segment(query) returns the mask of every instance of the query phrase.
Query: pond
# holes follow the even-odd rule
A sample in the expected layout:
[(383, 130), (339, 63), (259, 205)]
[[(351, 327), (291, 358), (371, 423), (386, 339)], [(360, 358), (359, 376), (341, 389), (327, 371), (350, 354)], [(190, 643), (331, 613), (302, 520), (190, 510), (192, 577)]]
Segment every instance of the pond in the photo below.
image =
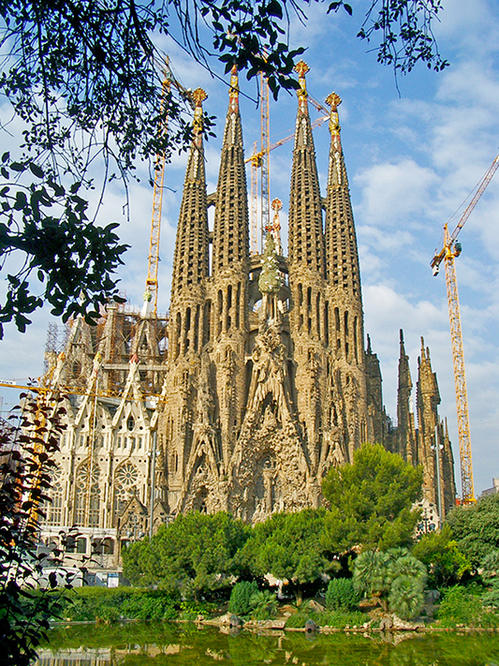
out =
[(279, 632), (260, 634), (244, 630), (237, 633), (225, 633), (216, 628), (182, 624), (133, 623), (106, 627), (89, 625), (52, 629), (49, 636), (51, 642), (41, 650), (37, 666), (192, 666), (223, 665), (240, 666), (268, 665), (327, 666), (499, 666), (499, 634), (461, 634), (453, 633), (415, 635), (399, 634), (393, 635), (323, 634), (309, 635), (302, 633)]

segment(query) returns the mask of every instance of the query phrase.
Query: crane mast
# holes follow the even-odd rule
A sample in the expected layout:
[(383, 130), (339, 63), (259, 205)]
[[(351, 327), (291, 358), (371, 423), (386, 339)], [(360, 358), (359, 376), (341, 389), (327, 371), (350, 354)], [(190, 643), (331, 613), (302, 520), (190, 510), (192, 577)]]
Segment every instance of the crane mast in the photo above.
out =
[[(163, 151), (156, 156), (154, 171), (153, 201), (149, 253), (148, 258), (148, 272), (146, 282), (146, 290), (144, 296), (143, 316), (150, 315), (157, 317), (158, 282), (159, 246), (160, 238), (163, 188), (166, 156)], [(161, 118), (171, 89), (171, 75), (169, 65), (169, 58), (166, 58), (162, 88), (161, 107)], [(166, 116), (159, 128), (159, 138), (166, 136), (168, 130)]]
[(269, 157), (270, 149), (269, 126), (269, 89), (267, 77), (261, 72), (261, 151), (262, 155), (261, 172), (261, 204), (262, 210), (261, 233), (266, 232), (270, 224), (270, 196), (269, 192), (270, 170), (270, 162)]
[(461, 246), (456, 239), (467, 220), (499, 166), (499, 155), (498, 155), (477, 187), (475, 192), (452, 234), (449, 234), (448, 225), (444, 224), (444, 241), (442, 249), (436, 252), (430, 264), (434, 275), (438, 275), (440, 264), (444, 261), (452, 348), (455, 385), (459, 443), (462, 493), (462, 502), (466, 505), (475, 501), (473, 478), (471, 445), (467, 391), (459, 300), (455, 264), (455, 258), (461, 254)]

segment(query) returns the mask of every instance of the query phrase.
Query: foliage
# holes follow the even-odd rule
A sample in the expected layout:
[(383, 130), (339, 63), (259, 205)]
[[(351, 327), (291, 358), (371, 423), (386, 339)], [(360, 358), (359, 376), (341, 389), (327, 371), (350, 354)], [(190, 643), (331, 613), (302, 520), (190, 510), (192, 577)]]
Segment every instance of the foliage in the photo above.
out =
[(242, 565), (246, 566), (254, 576), (263, 576), (269, 572), (279, 580), (289, 580), (299, 596), (304, 585), (320, 581), (323, 574), (336, 570), (339, 566), (323, 549), (320, 542), (326, 513), (325, 509), (306, 509), (299, 512), (274, 514), (264, 522), (256, 525), (238, 558)]
[[(37, 576), (42, 572), (45, 555), (37, 553), (38, 518), (43, 515), (40, 506), (47, 498), (46, 492), (50, 485), (51, 470), (54, 464), (49, 456), (58, 449), (59, 438), (64, 427), (61, 423), (63, 409), (57, 400), (49, 400), (41, 396), (37, 399), (22, 395), (23, 407), (18, 428), (3, 424), (0, 434), (0, 641), (2, 647), (2, 663), (20, 666), (30, 663), (36, 655), (36, 649), (49, 627), (48, 618), (59, 612), (59, 595), (34, 591)], [(50, 574), (49, 579), (50, 586), (55, 587), (57, 583), (55, 574)], [(56, 551), (52, 556), (57, 557)]]
[[(100, 305), (118, 296), (114, 272), (126, 247), (118, 243), (112, 227), (96, 228), (87, 218), (88, 203), (80, 193), (94, 187), (92, 177), (98, 157), (103, 161), (104, 173), (101, 193), (96, 198), (98, 209), (106, 183), (118, 176), (126, 189), (137, 158), (148, 160), (159, 154), (168, 159), (173, 150), (186, 147), (192, 134), (184, 97), (174, 86), (162, 99), (162, 74), (156, 64), (165, 60), (155, 43), (160, 36), (169, 35), (210, 70), (209, 57), (215, 54), (228, 72), (234, 64), (251, 79), (263, 70), (276, 97), (280, 87), (295, 88), (299, 85), (291, 76), (295, 60), (305, 49), (290, 47), (287, 35), (291, 13), (305, 21), (308, 0), (169, 0), (155, 4), (153, 0), (57, 0), (11, 0), (0, 3), (0, 42), (5, 56), (0, 91), (12, 108), (12, 117), (23, 127), (21, 151), (12, 158), (5, 153), (0, 188), (0, 259), (13, 255), (12, 272), (7, 274), (8, 294), (0, 309), (0, 338), (3, 324), (13, 321), (21, 332), (30, 322), (28, 316), (48, 300), (55, 315), (85, 314), (90, 321), (96, 318)], [(378, 60), (402, 72), (410, 71), (418, 60), (440, 71), (447, 63), (440, 58), (431, 27), (440, 9), (439, 0), (395, 0), (389, 3), (373, 0), (358, 35), (363, 39), (379, 41)], [(341, 0), (328, 3), (329, 13), (343, 8), (352, 15), (352, 6)], [(100, 265), (104, 277), (101, 285), (94, 278)], [(210, 133), (211, 119), (205, 117), (205, 132)], [(168, 119), (168, 133), (157, 130)]]
[(329, 551), (342, 553), (361, 543), (364, 548), (379, 548), (383, 550), (403, 545), (409, 545), (412, 541), (414, 528), (418, 520), (419, 512), (411, 508), (413, 504), (420, 496), (422, 484), (422, 470), (407, 463), (398, 455), (389, 452), (381, 445), (364, 444), (354, 455), (353, 463), (337, 468), (331, 468), (323, 483), (323, 493), (330, 506), (330, 510), (325, 521), (323, 545)]
[(341, 610), (348, 611), (356, 608), (360, 600), (360, 594), (354, 587), (353, 580), (345, 578), (334, 578), (329, 582), (325, 598), (326, 607), (330, 610)]
[(121, 619), (160, 620), (167, 620), (176, 618), (178, 614), (177, 608), (179, 599), (173, 595), (160, 591), (121, 587), (112, 589), (97, 587), (90, 587), (86, 588), (76, 588), (66, 593), (62, 599), (61, 617), (73, 621), (117, 621)]
[(250, 599), (251, 617), (257, 620), (267, 620), (276, 615), (278, 607), (278, 602), (275, 594), (268, 590), (259, 590), (252, 595)]
[(477, 586), (470, 586), (466, 587), (457, 585), (447, 589), (444, 593), (442, 601), (436, 615), (439, 623), (445, 627), (454, 627), (459, 626), (476, 627), (499, 626), (499, 614), (485, 610), (480, 595), (482, 590)]
[(386, 552), (374, 551), (366, 551), (360, 554), (354, 563), (353, 576), (353, 583), (356, 590), (366, 596), (375, 598), (385, 610), (390, 610), (404, 619), (410, 619), (416, 616), (423, 607), (424, 599), (424, 592), (427, 576), (425, 566), (412, 555), (402, 549), (391, 549)]
[(162, 525), (155, 536), (136, 542), (123, 552), (124, 573), (134, 585), (157, 585), (162, 589), (169, 591), (179, 590), (184, 598), (211, 596), (219, 590), (224, 591), (232, 585), (234, 577), (240, 572), (234, 556), (248, 538), (249, 528), (240, 521), (223, 512), (211, 515), (196, 512), (185, 515), (179, 515), (175, 521), (168, 526)]
[(252, 607), (251, 604), (251, 599), (259, 590), (256, 581), (241, 581), (236, 583), (232, 589), (230, 597), (228, 611), (239, 616), (244, 616), (250, 613)]
[(444, 524), (441, 531), (423, 535), (419, 542), (414, 545), (412, 552), (415, 557), (426, 565), (429, 573), (429, 586), (439, 588), (457, 584), (471, 572), (472, 567), (470, 562), (458, 547), (457, 543), (452, 537), (452, 533), (448, 524)]
[(317, 626), (322, 627), (327, 626), (342, 629), (349, 627), (360, 627), (369, 621), (369, 617), (359, 610), (341, 610), (313, 611), (306, 608), (301, 608), (298, 612), (290, 616), (286, 621), (286, 627), (290, 628), (303, 628), (308, 620), (314, 621)]
[(499, 495), (492, 495), (481, 499), (472, 505), (465, 505), (454, 508), (447, 517), (447, 523), (450, 527), (452, 535), (456, 542), (459, 549), (469, 560), (475, 569), (482, 567), (485, 560), (492, 552), (499, 549)]
[[(81, 183), (73, 183), (68, 192), (49, 172), (45, 173), (31, 158), (18, 162), (12, 160), (7, 151), (2, 157), (1, 171), (5, 181), (0, 193), (0, 253), (4, 255), (16, 251), (22, 251), (27, 257), (24, 267), (15, 274), (7, 274), (8, 289), (5, 302), (0, 307), (0, 338), (2, 322), (14, 321), (19, 331), (24, 332), (30, 321), (27, 316), (46, 302), (52, 306), (51, 313), (66, 321), (73, 315), (93, 309), (86, 319), (91, 323), (98, 317), (99, 307), (111, 299), (121, 300), (111, 274), (123, 262), (121, 257), (127, 246), (121, 245), (114, 231), (118, 224), (110, 224), (103, 228), (87, 221), (88, 202), (80, 196)], [(30, 293), (30, 277), (33, 271), (44, 286), (42, 295), (35, 296)], [(33, 181), (26, 187), (17, 180), (28, 172)]]

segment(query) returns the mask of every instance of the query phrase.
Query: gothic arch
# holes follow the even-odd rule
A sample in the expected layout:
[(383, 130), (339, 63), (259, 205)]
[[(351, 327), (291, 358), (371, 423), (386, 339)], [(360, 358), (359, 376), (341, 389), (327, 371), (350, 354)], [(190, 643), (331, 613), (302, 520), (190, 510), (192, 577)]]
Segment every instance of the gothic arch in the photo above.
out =
[(139, 471), (135, 465), (130, 461), (126, 461), (116, 468), (114, 479), (114, 502), (113, 506), (114, 512), (114, 520), (118, 517), (133, 494), (135, 494), (139, 483), (140, 475)]
[(74, 524), (77, 526), (94, 527), (98, 527), (100, 522), (100, 489), (99, 485), (100, 473), (99, 467), (95, 462), (91, 467), (91, 474), (90, 471), (90, 461), (87, 460), (80, 464), (75, 473), (75, 483)]

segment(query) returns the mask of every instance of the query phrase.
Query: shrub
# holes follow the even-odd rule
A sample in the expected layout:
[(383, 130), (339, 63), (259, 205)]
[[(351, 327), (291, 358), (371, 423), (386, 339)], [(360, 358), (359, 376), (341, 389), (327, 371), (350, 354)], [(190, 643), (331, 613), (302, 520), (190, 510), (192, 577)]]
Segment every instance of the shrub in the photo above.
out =
[(266, 589), (253, 594), (250, 600), (251, 610), (251, 616), (257, 620), (265, 620), (270, 618), (276, 614), (278, 606), (278, 603), (275, 594)]
[(424, 579), (403, 574), (396, 577), (391, 586), (388, 599), (390, 610), (403, 619), (409, 620), (415, 617), (422, 610), (424, 603)]
[(340, 610), (330, 611), (316, 612), (304, 609), (290, 616), (286, 622), (286, 627), (295, 628), (303, 628), (309, 619), (314, 621), (317, 625), (322, 627), (327, 626), (343, 629), (346, 627), (361, 627), (369, 618), (363, 612), (354, 610), (352, 611), (344, 611)]
[(325, 599), (326, 607), (330, 610), (353, 610), (357, 605), (360, 600), (360, 594), (354, 589), (353, 579), (338, 578), (340, 579), (333, 579), (329, 582)]
[(457, 585), (448, 589), (444, 594), (443, 599), (437, 612), (437, 618), (442, 625), (446, 627), (454, 627), (460, 625), (471, 627), (497, 626), (499, 623), (499, 617), (497, 613), (487, 612), (482, 603), (478, 589), (473, 587), (465, 587)]
[(353, 580), (354, 588), (368, 596), (376, 598), (384, 609), (395, 613), (405, 619), (410, 619), (416, 616), (422, 609), (424, 602), (424, 591), (427, 578), (426, 568), (419, 560), (402, 549), (390, 549), (385, 553), (377, 551), (366, 551), (360, 554), (354, 563)]
[(252, 608), (251, 603), (251, 598), (259, 591), (257, 583), (254, 581), (242, 581), (235, 584), (231, 592), (228, 610), (230, 612), (240, 616), (248, 615)]

